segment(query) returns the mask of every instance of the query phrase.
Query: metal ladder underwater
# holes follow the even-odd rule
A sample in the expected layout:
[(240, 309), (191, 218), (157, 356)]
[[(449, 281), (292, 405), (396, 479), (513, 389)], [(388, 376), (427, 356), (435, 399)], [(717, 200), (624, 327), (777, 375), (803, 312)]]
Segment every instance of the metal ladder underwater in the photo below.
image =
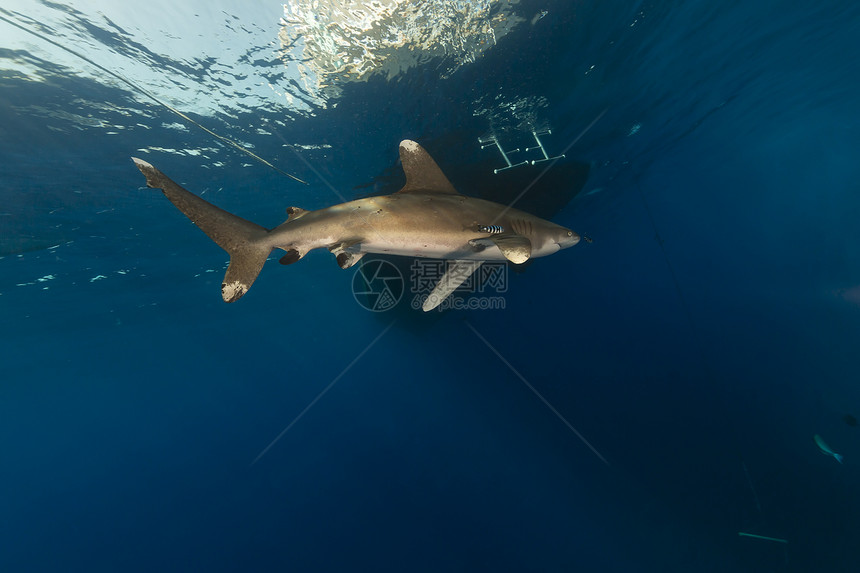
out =
[(495, 145), (505, 161), (507, 165), (493, 170), (494, 174), (510, 169), (525, 165), (535, 165), (543, 162), (565, 158), (564, 154), (556, 156), (550, 157), (539, 137), (542, 135), (551, 135), (551, 130), (549, 128), (540, 130), (532, 130), (532, 134), (537, 145), (532, 147), (527, 147), (522, 151), (527, 152), (539, 149), (544, 157), (540, 159), (525, 160), (515, 164), (511, 162), (509, 155), (520, 152), (520, 147), (506, 152), (495, 135), (491, 135), (478, 138), (481, 149)]

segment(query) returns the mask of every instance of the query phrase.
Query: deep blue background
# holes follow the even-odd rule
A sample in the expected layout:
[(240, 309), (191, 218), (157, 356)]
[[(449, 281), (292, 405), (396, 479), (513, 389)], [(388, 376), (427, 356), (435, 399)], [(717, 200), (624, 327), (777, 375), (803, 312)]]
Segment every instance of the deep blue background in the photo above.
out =
[[(558, 152), (607, 111), (567, 154), (593, 165), (588, 185), (554, 220), (594, 238), (512, 275), (505, 309), (417, 317), (404, 310), (377, 316), (358, 307), (350, 292), (351, 276), (321, 251), (286, 269), (271, 262), (242, 302), (225, 306), (218, 295), (225, 255), (156, 192), (146, 190), (128, 157), (147, 145), (175, 148), (215, 145), (205, 133), (162, 129), (176, 119), (153, 104), (148, 130), (59, 132), (20, 111), (21, 102), (57, 103), (81, 97), (134, 107), (126, 93), (60, 71), (50, 84), (4, 78), (0, 99), (0, 229), (7, 255), (0, 260), (0, 569), (11, 571), (287, 570), (292, 571), (855, 571), (860, 558), (860, 434), (842, 416), (860, 413), (860, 213), (858, 9), (853, 3), (773, 3), (522, 3), (524, 15), (547, 9), (547, 17), (506, 37), (482, 59), (444, 80), (431, 63), (390, 84), (377, 80), (351, 87), (338, 107), (280, 130), (283, 140), (333, 145), (305, 158), (346, 197), (396, 163), (398, 141), (410, 137), (439, 152), (443, 170), (486, 161), (472, 135), (489, 127), (468, 107), (479, 94), (547, 97), (548, 147)], [(326, 185), (277, 138), (259, 139), (255, 151), (311, 182), (306, 188), (224, 149), (225, 169), (204, 169), (194, 157), (148, 156), (159, 168), (218, 205), (269, 227), (279, 224), (288, 205), (317, 208), (338, 202)], [(471, 330), (475, 329), (606, 457), (605, 466)], [(393, 326), (256, 465), (250, 462), (393, 321)], [(844, 466), (819, 453), (811, 437), (818, 432), (845, 458)], [(739, 530), (789, 540), (787, 545), (738, 537)], [(223, 134), (247, 141), (249, 131), (220, 122)], [(262, 110), (232, 125), (250, 126), (269, 116)]]

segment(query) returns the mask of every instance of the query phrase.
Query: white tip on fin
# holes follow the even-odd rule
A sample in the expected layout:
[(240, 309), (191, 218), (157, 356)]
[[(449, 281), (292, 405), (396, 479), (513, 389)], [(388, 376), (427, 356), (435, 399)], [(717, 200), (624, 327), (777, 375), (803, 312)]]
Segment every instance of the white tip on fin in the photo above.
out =
[(239, 281), (234, 281), (230, 283), (222, 283), (222, 297), (225, 302), (233, 302), (244, 296), (248, 289), (248, 285), (240, 283)]
[(403, 140), (399, 147), (401, 161), (406, 178), (406, 184), (398, 193), (416, 192), (452, 194), (459, 194), (429, 154), (417, 143), (411, 140)]
[(529, 239), (523, 236), (514, 234), (507, 234), (503, 235), (495, 235), (488, 238), (495, 243), (505, 258), (516, 264), (521, 264), (526, 262), (531, 256), (531, 243)]
[(144, 168), (153, 169), (153, 166), (147, 162), (141, 159), (133, 157), (131, 157), (136, 166), (140, 169)]

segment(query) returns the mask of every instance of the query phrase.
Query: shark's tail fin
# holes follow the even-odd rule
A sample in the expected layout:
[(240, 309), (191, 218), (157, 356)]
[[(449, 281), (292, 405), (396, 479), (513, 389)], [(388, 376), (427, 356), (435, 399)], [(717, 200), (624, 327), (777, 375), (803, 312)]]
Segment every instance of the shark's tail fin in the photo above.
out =
[(265, 239), (268, 233), (267, 229), (234, 215), (215, 206), (183, 188), (150, 164), (137, 158), (132, 158), (135, 164), (144, 175), (149, 187), (161, 189), (166, 197), (195, 224), (230, 255), (230, 262), (222, 286), (222, 296), (225, 302), (235, 302), (246, 293), (257, 277), (272, 250)]

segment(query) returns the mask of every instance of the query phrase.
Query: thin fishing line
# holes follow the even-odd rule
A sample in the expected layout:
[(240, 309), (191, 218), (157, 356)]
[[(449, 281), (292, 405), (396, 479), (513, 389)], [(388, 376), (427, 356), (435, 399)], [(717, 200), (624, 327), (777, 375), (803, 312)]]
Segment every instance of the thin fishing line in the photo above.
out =
[[(700, 364), (704, 378), (708, 380), (709, 387), (716, 397), (723, 416), (727, 421), (726, 425), (731, 431), (737, 449), (740, 453), (740, 437), (735, 426), (731, 423), (728, 408), (723, 397), (715, 392), (716, 379), (700, 337), (700, 331), (684, 293), (674, 267), (664, 245), (665, 242), (661, 235), (649, 203), (642, 189), (639, 176), (634, 173), (635, 185), (653, 230), (680, 303), (686, 317), (698, 352)], [(741, 462), (743, 470), (754, 497), (759, 516), (762, 522), (766, 522), (759, 498), (743, 458), (741, 456)]]
[(531, 183), (524, 188), (513, 200), (509, 202), (501, 212), (493, 219), (492, 223), (495, 223), (503, 217), (513, 206), (517, 202), (562, 158), (566, 155), (566, 153), (608, 112), (608, 107), (602, 111), (580, 132), (578, 136), (571, 141), (563, 150), (560, 155), (553, 160), (533, 179)]
[(194, 120), (184, 113), (164, 102), (151, 93), (119, 74), (105, 67), (86, 56), (40, 33), (30, 29), (0, 14), (0, 19), (17, 28), (57, 47), (77, 57), (122, 82), (134, 90), (150, 99), (181, 118), (197, 127), (223, 143), (234, 148), (283, 175), (303, 184), (308, 185), (304, 180), (282, 170), (266, 160), (235, 142), (218, 134)]
[(759, 515), (760, 519), (764, 522), (764, 518), (759, 498), (745, 463), (742, 458), (741, 462), (743, 469), (754, 498)]

